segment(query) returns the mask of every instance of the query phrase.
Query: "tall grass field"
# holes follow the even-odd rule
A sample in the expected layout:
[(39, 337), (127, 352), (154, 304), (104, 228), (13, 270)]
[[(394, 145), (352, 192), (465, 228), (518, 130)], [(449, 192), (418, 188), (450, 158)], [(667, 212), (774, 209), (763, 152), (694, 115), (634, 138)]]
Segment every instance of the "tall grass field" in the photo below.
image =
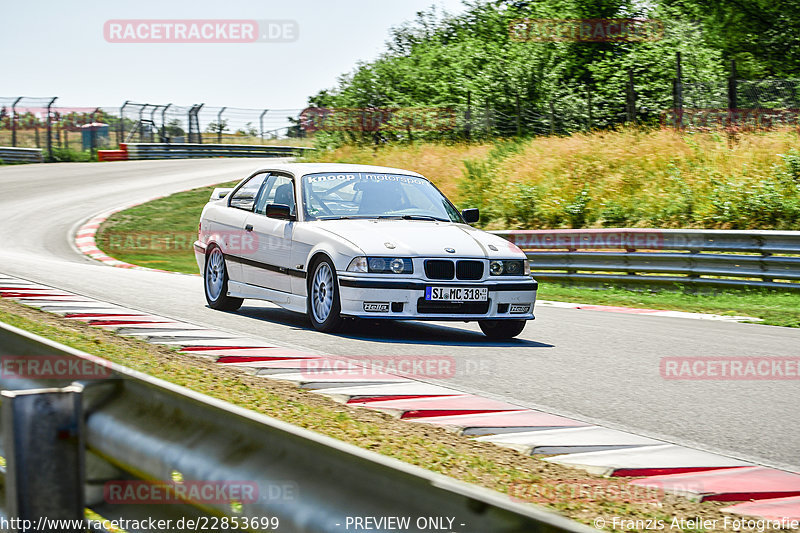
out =
[(738, 133), (733, 141), (723, 133), (708, 132), (694, 133), (662, 129), (648, 130), (631, 128), (618, 130), (472, 144), (448, 144), (428, 143), (381, 146), (344, 146), (329, 150), (319, 150), (307, 160), (385, 165), (417, 171), (433, 180), (460, 208), (478, 207), (482, 210), (481, 225), (489, 229), (623, 227), (746, 229), (800, 229), (800, 140), (796, 131)]

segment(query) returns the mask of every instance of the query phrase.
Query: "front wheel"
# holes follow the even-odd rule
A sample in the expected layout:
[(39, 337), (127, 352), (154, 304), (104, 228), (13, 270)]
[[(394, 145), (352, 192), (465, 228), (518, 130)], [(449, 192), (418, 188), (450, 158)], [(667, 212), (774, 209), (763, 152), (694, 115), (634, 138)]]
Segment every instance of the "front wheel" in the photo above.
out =
[(510, 339), (515, 337), (522, 332), (526, 324), (526, 320), (484, 320), (479, 322), (479, 327), (488, 338), (495, 339)]
[(307, 313), (312, 324), (315, 329), (322, 332), (335, 332), (342, 324), (340, 300), (335, 268), (330, 259), (324, 258), (315, 263), (314, 267), (310, 269), (311, 275), (308, 286), (308, 298)]
[(223, 253), (218, 247), (212, 245), (208, 251), (206, 257), (206, 263), (204, 273), (204, 282), (205, 294), (209, 307), (216, 310), (227, 311), (234, 311), (240, 308), (243, 302), (242, 298), (235, 298), (228, 296), (228, 284), (229, 278), (227, 272)]

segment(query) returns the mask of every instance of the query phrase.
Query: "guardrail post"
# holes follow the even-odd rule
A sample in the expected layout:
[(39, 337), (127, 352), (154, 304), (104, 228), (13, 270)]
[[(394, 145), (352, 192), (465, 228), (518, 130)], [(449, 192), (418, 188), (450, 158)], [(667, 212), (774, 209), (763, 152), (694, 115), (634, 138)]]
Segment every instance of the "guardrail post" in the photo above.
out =
[[(72, 532), (85, 531), (87, 526), (79, 527), (84, 517), (84, 442), (82, 406), (82, 386), (74, 385), (59, 389), (2, 390), (2, 411), (3, 440), (7, 469), (5, 484), (8, 517), (19, 519), (11, 524), (14, 532), (39, 530), (44, 531)], [(45, 520), (78, 520), (70, 527), (56, 527)]]

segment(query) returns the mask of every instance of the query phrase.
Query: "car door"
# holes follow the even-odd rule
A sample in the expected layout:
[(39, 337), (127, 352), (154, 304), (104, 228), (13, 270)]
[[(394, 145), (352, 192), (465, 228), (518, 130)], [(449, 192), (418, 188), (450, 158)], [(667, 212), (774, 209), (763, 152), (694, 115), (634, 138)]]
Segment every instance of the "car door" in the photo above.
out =
[(227, 272), (230, 279), (234, 281), (243, 281), (242, 260), (247, 257), (252, 246), (248, 234), (243, 231), (246, 220), (252, 213), (256, 197), (269, 173), (261, 172), (251, 176), (227, 198), (226, 206), (214, 210), (214, 216), (203, 222), (206, 226), (205, 231), (213, 241), (219, 245), (225, 255)]
[(291, 262), (292, 236), (296, 222), (292, 220), (270, 218), (266, 216), (268, 206), (276, 204), (288, 205), (291, 216), (296, 217), (296, 205), (293, 178), (287, 175), (272, 173), (264, 182), (257, 196), (253, 212), (246, 218), (244, 230), (252, 234), (254, 241), (254, 251), (250, 261), (242, 262), (243, 276), (246, 283), (291, 294), (291, 273), (293, 269)]

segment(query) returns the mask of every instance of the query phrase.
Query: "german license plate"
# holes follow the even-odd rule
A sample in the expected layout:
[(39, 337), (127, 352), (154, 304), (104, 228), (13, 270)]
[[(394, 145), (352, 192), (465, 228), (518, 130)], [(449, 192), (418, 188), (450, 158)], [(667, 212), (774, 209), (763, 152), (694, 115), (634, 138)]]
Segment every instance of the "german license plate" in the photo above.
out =
[(488, 300), (488, 287), (473, 288), (467, 287), (426, 287), (425, 295), (425, 299), (429, 301), (473, 302), (484, 301)]

